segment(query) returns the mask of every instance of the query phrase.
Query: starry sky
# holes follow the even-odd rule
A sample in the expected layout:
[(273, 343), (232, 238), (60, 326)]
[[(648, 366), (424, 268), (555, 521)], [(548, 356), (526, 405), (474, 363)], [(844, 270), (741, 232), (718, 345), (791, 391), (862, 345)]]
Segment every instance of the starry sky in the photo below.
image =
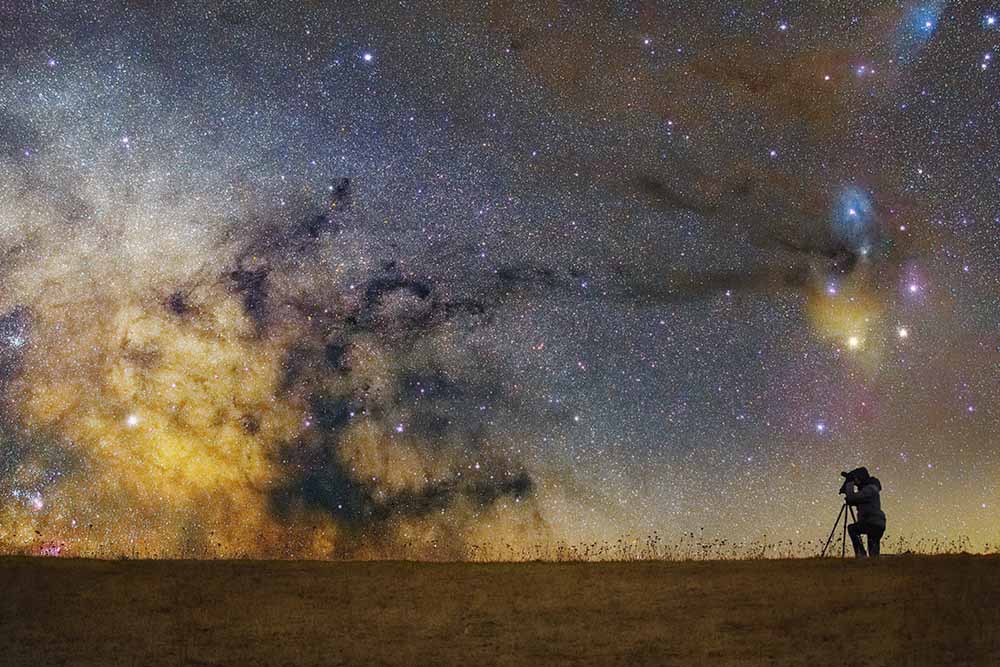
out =
[(863, 464), (882, 480), (888, 539), (969, 539), (977, 549), (998, 542), (1000, 406), (1000, 5), (966, 2), (457, 2), (114, 2), (0, 1), (0, 548), (5, 551), (336, 557), (473, 557), (479, 548), (697, 532), (734, 540), (824, 540), (839, 507), (840, 472)]

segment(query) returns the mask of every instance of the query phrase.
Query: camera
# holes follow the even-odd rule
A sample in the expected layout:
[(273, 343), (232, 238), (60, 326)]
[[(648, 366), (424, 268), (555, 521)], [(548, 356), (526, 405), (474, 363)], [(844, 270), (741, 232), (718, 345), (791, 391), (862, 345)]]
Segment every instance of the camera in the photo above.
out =
[(840, 494), (846, 494), (849, 489), (849, 485), (855, 483), (855, 471), (845, 472), (847, 471), (843, 471), (839, 474), (844, 478), (844, 481), (838, 492)]
[(859, 467), (848, 472), (843, 470), (840, 474), (844, 479), (844, 481), (839, 492), (839, 493), (843, 494), (847, 492), (849, 486), (853, 484), (862, 485), (869, 477), (867, 469), (863, 467)]

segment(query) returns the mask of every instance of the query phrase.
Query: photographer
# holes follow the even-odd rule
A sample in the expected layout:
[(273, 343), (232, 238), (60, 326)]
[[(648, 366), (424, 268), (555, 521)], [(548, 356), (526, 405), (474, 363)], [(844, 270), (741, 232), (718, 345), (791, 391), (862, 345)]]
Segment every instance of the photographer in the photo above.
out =
[[(846, 478), (839, 492), (845, 495), (845, 500), (848, 505), (857, 507), (857, 521), (847, 527), (856, 557), (862, 558), (868, 555), (874, 558), (880, 557), (880, 540), (886, 528), (886, 518), (880, 507), (880, 498), (881, 484), (877, 478), (870, 476), (866, 468), (862, 467), (840, 474)], [(868, 535), (868, 553), (867, 555), (861, 539), (861, 534)]]

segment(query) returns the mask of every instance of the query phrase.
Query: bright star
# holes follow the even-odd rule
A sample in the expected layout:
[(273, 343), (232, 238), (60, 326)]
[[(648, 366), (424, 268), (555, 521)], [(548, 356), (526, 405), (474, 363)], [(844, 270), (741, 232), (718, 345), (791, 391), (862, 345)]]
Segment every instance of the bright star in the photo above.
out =
[(135, 428), (140, 422), (138, 415), (131, 414), (127, 416), (125, 422), (127, 427), (131, 428)]
[(373, 54), (369, 52), (365, 52), (362, 56), (362, 59), (366, 62), (372, 62), (373, 58)]
[(904, 327), (901, 327), (897, 330), (897, 334), (900, 339), (905, 339), (907, 338), (909, 334), (908, 329)]
[(847, 340), (847, 344), (850, 349), (857, 349), (860, 345), (860, 338), (855, 335), (851, 335)]

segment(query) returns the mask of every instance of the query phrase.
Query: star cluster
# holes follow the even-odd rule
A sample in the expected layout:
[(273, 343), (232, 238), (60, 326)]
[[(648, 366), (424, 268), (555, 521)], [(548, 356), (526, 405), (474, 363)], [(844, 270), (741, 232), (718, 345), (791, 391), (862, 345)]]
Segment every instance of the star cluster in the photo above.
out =
[(704, 531), (733, 539), (813, 540), (822, 537), (838, 511), (839, 471), (866, 464), (882, 481), (890, 535), (995, 542), (1000, 473), (994, 438), (1000, 427), (1000, 165), (996, 11), (960, 2), (715, 3), (381, 2), (69, 3), (43, 0), (0, 8), (0, 544), (5, 550), (327, 557), (471, 557), (481, 547)]

